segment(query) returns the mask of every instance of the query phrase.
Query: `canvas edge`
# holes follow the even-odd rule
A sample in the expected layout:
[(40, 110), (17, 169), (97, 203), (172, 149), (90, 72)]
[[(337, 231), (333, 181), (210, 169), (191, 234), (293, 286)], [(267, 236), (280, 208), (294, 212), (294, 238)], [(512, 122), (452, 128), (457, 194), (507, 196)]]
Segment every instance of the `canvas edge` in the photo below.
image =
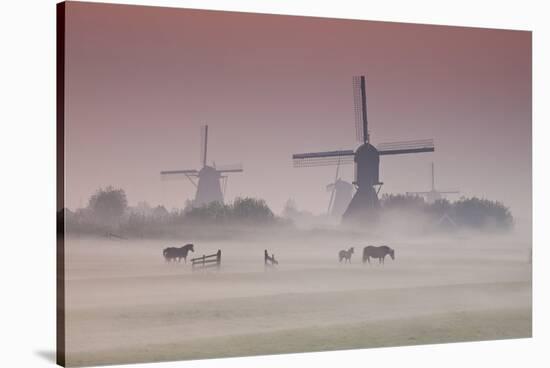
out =
[(64, 197), (65, 187), (64, 183), (65, 177), (65, 153), (64, 149), (65, 117), (65, 34), (66, 19), (65, 21), (66, 9), (65, 2), (56, 3), (56, 208), (57, 212), (56, 225), (56, 363), (61, 366), (65, 366), (66, 362), (65, 312), (65, 233), (64, 214), (65, 202)]

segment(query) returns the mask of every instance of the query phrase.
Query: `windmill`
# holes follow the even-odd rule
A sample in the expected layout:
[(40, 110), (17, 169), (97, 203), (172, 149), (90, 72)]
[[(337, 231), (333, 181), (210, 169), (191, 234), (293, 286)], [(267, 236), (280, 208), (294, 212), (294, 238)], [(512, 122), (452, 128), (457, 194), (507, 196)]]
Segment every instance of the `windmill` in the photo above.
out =
[(328, 207), (327, 214), (336, 217), (341, 217), (345, 211), (351, 200), (353, 196), (353, 191), (354, 189), (352, 184), (339, 178), (339, 173), (340, 163), (338, 163), (336, 167), (336, 172), (334, 181), (326, 186), (326, 190), (331, 193)]
[(241, 164), (217, 166), (214, 161), (211, 167), (207, 163), (208, 141), (208, 125), (201, 127), (201, 167), (199, 170), (195, 169), (190, 169), (161, 171), (161, 177), (165, 178), (177, 175), (183, 175), (196, 187), (196, 192), (192, 207), (199, 207), (215, 201), (223, 203), (228, 178), (227, 173), (244, 172)]
[(423, 192), (407, 192), (407, 195), (412, 195), (425, 196), (428, 203), (433, 203), (437, 200), (442, 199), (444, 195), (451, 194), (457, 194), (461, 192), (455, 190), (449, 191), (439, 191), (435, 189), (435, 181), (434, 164), (432, 161), (431, 166), (431, 190)]
[(344, 150), (317, 152), (294, 154), (293, 159), (294, 167), (304, 167), (346, 164), (355, 163), (355, 179), (353, 183), (357, 189), (351, 201), (343, 215), (343, 220), (350, 222), (362, 223), (371, 220), (379, 208), (378, 193), (383, 183), (379, 181), (379, 156), (384, 155), (391, 155), (408, 154), (434, 151), (434, 144), (433, 139), (407, 141), (384, 143), (375, 146), (371, 144), (368, 127), (365, 76), (358, 76), (353, 78), (353, 86), (355, 109), (356, 137), (360, 144), (355, 150)]

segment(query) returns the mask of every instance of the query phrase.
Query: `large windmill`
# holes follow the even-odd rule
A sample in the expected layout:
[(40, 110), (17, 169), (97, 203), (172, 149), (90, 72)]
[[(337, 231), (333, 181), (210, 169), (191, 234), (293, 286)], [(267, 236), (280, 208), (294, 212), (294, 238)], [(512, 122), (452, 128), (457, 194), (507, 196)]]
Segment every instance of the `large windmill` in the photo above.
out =
[(431, 190), (423, 192), (407, 192), (408, 195), (414, 195), (425, 196), (428, 203), (432, 203), (437, 200), (442, 199), (444, 195), (451, 194), (456, 194), (461, 193), (457, 190), (447, 191), (440, 191), (435, 189), (435, 181), (434, 164), (432, 161), (431, 166)]
[(349, 205), (343, 215), (343, 220), (362, 223), (371, 220), (379, 207), (378, 193), (383, 183), (379, 181), (379, 156), (417, 153), (434, 151), (434, 144), (433, 139), (383, 143), (375, 147), (371, 144), (368, 127), (365, 76), (353, 77), (353, 87), (355, 107), (356, 133), (358, 140), (361, 144), (354, 150), (342, 150), (293, 154), (294, 167), (305, 167), (355, 163), (355, 179), (353, 183), (357, 189)]
[(215, 201), (223, 203), (228, 178), (227, 173), (243, 172), (242, 164), (219, 166), (217, 167), (214, 162), (211, 167), (207, 163), (208, 141), (208, 125), (201, 127), (201, 167), (199, 170), (195, 169), (172, 170), (166, 171), (160, 171), (163, 178), (176, 175), (184, 175), (196, 188), (196, 192), (192, 207), (199, 207)]
[(326, 186), (327, 191), (331, 193), (327, 212), (329, 216), (330, 215), (336, 217), (341, 217), (347, 208), (352, 199), (353, 195), (354, 188), (352, 184), (344, 180), (340, 179), (339, 172), (340, 164), (338, 163), (336, 167), (336, 172), (334, 181)]

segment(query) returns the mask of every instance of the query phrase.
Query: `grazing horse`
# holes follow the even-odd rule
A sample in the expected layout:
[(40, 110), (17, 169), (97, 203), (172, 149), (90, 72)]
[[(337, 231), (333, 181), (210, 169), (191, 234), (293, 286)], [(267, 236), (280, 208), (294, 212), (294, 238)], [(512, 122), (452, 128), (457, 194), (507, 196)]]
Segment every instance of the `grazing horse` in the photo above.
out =
[(169, 247), (164, 249), (163, 251), (163, 255), (165, 259), (166, 262), (174, 261), (175, 262), (177, 258), (178, 263), (182, 260), (180, 259), (183, 258), (186, 264), (186, 258), (189, 251), (194, 252), (194, 245), (192, 244), (187, 244), (183, 246), (178, 248), (176, 247)]
[(385, 256), (389, 254), (393, 261), (395, 258), (395, 251), (391, 248), (385, 245), (381, 246), (368, 246), (363, 249), (363, 263), (368, 262), (370, 265), (370, 257), (378, 258), (380, 264), (384, 263)]
[(338, 255), (339, 255), (339, 262), (342, 262), (343, 259), (345, 264), (347, 262), (351, 263), (351, 257), (354, 252), (354, 247), (352, 247), (347, 250), (341, 250)]

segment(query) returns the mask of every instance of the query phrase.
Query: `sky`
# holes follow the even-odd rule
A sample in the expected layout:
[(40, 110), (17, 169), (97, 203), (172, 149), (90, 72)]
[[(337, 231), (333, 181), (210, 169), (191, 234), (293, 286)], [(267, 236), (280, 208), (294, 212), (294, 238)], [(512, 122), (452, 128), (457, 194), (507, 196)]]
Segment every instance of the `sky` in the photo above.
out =
[[(244, 172), (229, 175), (226, 201), (242, 195), (265, 199), (274, 212), (279, 212), (290, 197), (300, 209), (322, 214), (327, 208), (330, 195), (324, 187), (334, 178), (336, 167), (292, 168), (292, 153), (356, 148), (352, 85), (353, 75), (365, 75), (371, 143), (431, 138), (435, 140), (435, 153), (380, 157), (381, 194), (430, 190), (430, 163), (435, 162), (437, 190), (460, 190), (461, 194), (502, 201), (520, 222), (530, 224), (532, 207), (531, 92), (531, 32), (305, 17), (207, 11), (152, 7), (69, 2), (67, 7), (66, 50), (65, 142), (66, 206), (72, 209), (86, 205), (92, 192), (109, 185), (125, 189), (130, 205), (142, 201), (171, 208), (182, 208), (186, 199), (193, 199), (195, 188), (187, 179), (161, 181), (160, 170), (200, 168), (200, 125), (209, 124), (208, 162), (219, 164), (243, 163)], [(353, 166), (341, 167), (342, 179), (353, 180)]]

